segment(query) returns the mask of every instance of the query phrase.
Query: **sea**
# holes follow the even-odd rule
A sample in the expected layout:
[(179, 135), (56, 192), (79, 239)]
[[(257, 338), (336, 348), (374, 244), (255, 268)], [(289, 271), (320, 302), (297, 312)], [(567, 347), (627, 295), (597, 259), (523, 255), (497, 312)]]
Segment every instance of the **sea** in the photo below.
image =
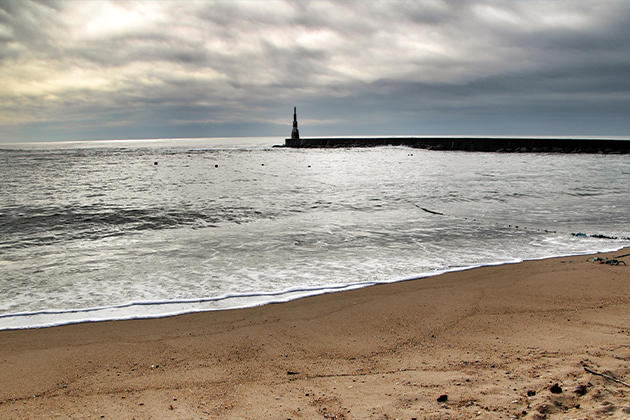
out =
[(560, 256), (577, 256), (603, 251), (615, 251), (630, 245), (630, 155), (495, 153), (420, 150), (404, 147), (297, 149), (272, 147), (285, 143), (283, 138), (256, 137), (0, 144), (0, 329), (40, 328), (82, 322), (162, 317), (185, 313), (249, 307), (392, 282), (420, 279), (446, 272)]

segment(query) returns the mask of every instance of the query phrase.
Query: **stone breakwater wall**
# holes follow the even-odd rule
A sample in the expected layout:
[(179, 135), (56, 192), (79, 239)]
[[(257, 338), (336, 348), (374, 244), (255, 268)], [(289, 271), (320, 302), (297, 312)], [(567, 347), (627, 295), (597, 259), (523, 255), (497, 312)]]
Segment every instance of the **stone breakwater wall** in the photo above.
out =
[(552, 153), (589, 153), (612, 154), (630, 154), (630, 140), (552, 138), (505, 138), (451, 137), (397, 137), (347, 138), (314, 138), (286, 139), (284, 146), (292, 148), (319, 148), (401, 146), (434, 150), (450, 150), (488, 152)]

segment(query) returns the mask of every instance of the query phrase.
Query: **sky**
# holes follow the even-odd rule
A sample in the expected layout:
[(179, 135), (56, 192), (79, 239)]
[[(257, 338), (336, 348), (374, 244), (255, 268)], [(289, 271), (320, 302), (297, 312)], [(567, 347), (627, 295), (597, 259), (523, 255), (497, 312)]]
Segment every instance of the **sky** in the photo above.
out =
[(296, 105), (301, 137), (346, 135), (630, 136), (630, 1), (587, 0), (433, 1), (362, 0), (326, 1), (50, 1), (0, 0), (0, 143), (76, 140), (273, 136), (290, 137), (294, 109)]

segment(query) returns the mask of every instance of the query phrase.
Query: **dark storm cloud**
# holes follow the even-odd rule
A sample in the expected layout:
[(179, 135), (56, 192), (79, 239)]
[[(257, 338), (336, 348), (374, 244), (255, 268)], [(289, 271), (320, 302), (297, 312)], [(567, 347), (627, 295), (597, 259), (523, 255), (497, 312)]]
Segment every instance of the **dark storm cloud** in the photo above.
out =
[(630, 2), (590, 0), (586, 1), (284, 1), (62, 2), (0, 1), (0, 133), (5, 141), (46, 131), (40, 127), (53, 128), (60, 136), (102, 138), (133, 133), (135, 137), (203, 135), (205, 126), (209, 135), (251, 135), (259, 126), (261, 134), (284, 134), (294, 104), (305, 112), (302, 132), (333, 134), (344, 131), (379, 134), (404, 130), (407, 135), (454, 128), (468, 134), (492, 134), (497, 114), (504, 122), (526, 116), (529, 126), (519, 122), (520, 129), (535, 135), (555, 111), (557, 130), (570, 130), (586, 113), (597, 129), (597, 114), (603, 122), (599, 127), (602, 134), (619, 134), (630, 127), (618, 120), (613, 127), (604, 114), (630, 108), (628, 73), (630, 66)]

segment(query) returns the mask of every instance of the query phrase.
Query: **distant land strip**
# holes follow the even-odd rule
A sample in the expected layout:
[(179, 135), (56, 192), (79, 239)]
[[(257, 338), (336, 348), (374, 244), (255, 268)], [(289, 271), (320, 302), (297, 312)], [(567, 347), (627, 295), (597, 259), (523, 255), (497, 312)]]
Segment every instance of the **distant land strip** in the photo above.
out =
[(340, 148), (363, 147), (392, 146), (404, 146), (432, 150), (447, 150), (485, 152), (528, 153), (575, 153), (626, 154), (630, 153), (630, 140), (617, 140), (601, 138), (576, 139), (571, 138), (479, 137), (337, 137), (286, 139), (284, 147), (295, 148)]

